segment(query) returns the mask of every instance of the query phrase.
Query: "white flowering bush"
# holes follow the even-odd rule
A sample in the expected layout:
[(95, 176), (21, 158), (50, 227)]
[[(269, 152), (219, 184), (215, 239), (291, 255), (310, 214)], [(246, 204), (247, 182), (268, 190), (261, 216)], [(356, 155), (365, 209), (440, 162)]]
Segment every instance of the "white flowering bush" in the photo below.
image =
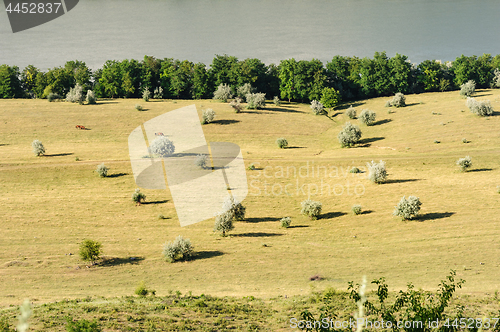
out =
[(83, 92), (83, 87), (78, 83), (74, 86), (76, 87), (70, 88), (70, 90), (66, 96), (66, 101), (74, 103), (78, 103), (82, 104), (84, 99)]
[(286, 138), (279, 138), (276, 140), (276, 144), (277, 144), (279, 148), (283, 149), (287, 147), (288, 145), (288, 140), (287, 142)]
[(228, 196), (225, 200), (222, 207), (222, 211), (231, 211), (231, 212), (235, 221), (243, 221), (245, 217), (246, 208), (236, 199), (232, 196)]
[(280, 106), (281, 104), (281, 102), (278, 96), (274, 96), (273, 101), (274, 105), (276, 106)]
[(151, 94), (148, 88), (145, 88), (142, 93), (142, 97), (145, 102), (148, 102), (150, 98)]
[(223, 237), (227, 235), (226, 233), (234, 229), (233, 220), (234, 216), (234, 212), (230, 210), (228, 211), (222, 212), (217, 215), (215, 219), (214, 230), (214, 232), (216, 232), (220, 233)]
[(265, 105), (265, 93), (251, 93), (246, 95), (247, 109), (260, 109), (264, 107)]
[(493, 109), (489, 100), (485, 100), (479, 101), (473, 98), (469, 97), (468, 97), (466, 102), (467, 106), (471, 112), (479, 116), (491, 116), (493, 113)]
[(176, 261), (187, 260), (192, 257), (194, 252), (194, 248), (189, 239), (185, 239), (179, 235), (173, 242), (169, 242), (164, 244), (163, 251), (163, 255), (165, 260), (172, 263)]
[(320, 115), (325, 114), (324, 105), (320, 102), (316, 100), (312, 100), (311, 103), (310, 107), (315, 115)]
[(237, 88), (237, 96), (243, 100), (245, 99), (248, 94), (252, 94), (254, 91), (250, 83), (245, 83)]
[(422, 204), (417, 196), (409, 196), (407, 199), (404, 195), (403, 197), (397, 205), (394, 210), (393, 215), (398, 216), (402, 218), (402, 220), (409, 220), (415, 218), (418, 214), (420, 210)]
[(475, 81), (471, 80), (468, 81), (460, 86), (461, 90), (460, 91), (460, 95), (463, 97), (469, 97), (473, 94), (475, 93)]
[(208, 158), (207, 155), (203, 154), (199, 154), (195, 157), (195, 161), (194, 164), (199, 167), (203, 169), (207, 167)]
[(233, 95), (230, 87), (226, 84), (220, 84), (217, 89), (214, 93), (214, 95), (213, 99), (216, 99), (225, 102), (227, 102), (227, 100), (232, 98)]
[(376, 113), (370, 110), (364, 108), (358, 117), (359, 120), (364, 124), (368, 126), (370, 126), (374, 124), (376, 119)]
[(403, 93), (397, 92), (399, 93), (396, 93), (392, 100), (390, 102), (390, 106), (397, 107), (405, 107), (406, 105), (405, 100), (406, 102), (406, 98)]
[(141, 193), (139, 188), (137, 188), (132, 195), (132, 200), (139, 205), (146, 200), (146, 195), (143, 193)]
[(241, 104), (242, 101), (243, 100), (238, 97), (234, 99), (230, 102), (230, 105), (236, 113), (240, 113), (242, 109), (243, 108)]
[(286, 228), (288, 228), (290, 226), (291, 222), (291, 218), (289, 217), (285, 217), (280, 220), (281, 227)]
[(315, 220), (318, 218), (321, 213), (322, 209), (322, 203), (318, 201), (313, 201), (308, 199), (302, 202), (301, 203), (301, 214), (308, 216), (310, 219)]
[(357, 114), (357, 113), (354, 107), (351, 105), (346, 111), (346, 115), (351, 119), (355, 119)]
[(45, 154), (45, 149), (41, 141), (40, 141), (36, 139), (32, 142), (32, 146), (33, 152), (36, 156), (41, 156)]
[(362, 134), (362, 133), (358, 126), (354, 125), (353, 125), (349, 122), (347, 122), (343, 127), (341, 132), (337, 135), (339, 142), (340, 142), (342, 147), (351, 147), (358, 143), (361, 138)]
[(353, 205), (351, 209), (351, 211), (352, 211), (354, 215), (360, 215), (362, 212), (362, 206), (360, 205)]
[(500, 70), (497, 68), (495, 68), (494, 73), (494, 75), (491, 82), (491, 87), (494, 88), (500, 88)]
[(100, 177), (107, 177), (109, 169), (109, 168), (102, 163), (103, 164), (98, 165), (96, 171)]
[(155, 156), (160, 157), (167, 157), (174, 153), (175, 151), (175, 147), (172, 141), (170, 141), (167, 137), (163, 136), (159, 136), (153, 140), (149, 147), (149, 153)]
[(202, 124), (207, 124), (213, 122), (214, 118), (215, 120), (216, 112), (211, 109), (205, 109), (207, 110), (203, 110), (202, 115)]
[(385, 162), (381, 160), (378, 164), (373, 161), (370, 162), (372, 163), (367, 163), (368, 173), (368, 179), (373, 182), (378, 184), (382, 183), (386, 181), (388, 175), (385, 166)]
[(466, 156), (466, 157), (458, 159), (456, 162), (457, 166), (459, 166), (461, 170), (462, 171), (464, 172), (469, 170), (472, 166), (472, 161), (470, 157), (471, 156)]
[(94, 92), (92, 90), (88, 90), (87, 92), (86, 99), (87, 103), (90, 104), (96, 104), (96, 101), (97, 99)]
[(153, 92), (153, 98), (156, 99), (162, 99), (163, 97), (163, 88), (161, 87), (157, 87)]

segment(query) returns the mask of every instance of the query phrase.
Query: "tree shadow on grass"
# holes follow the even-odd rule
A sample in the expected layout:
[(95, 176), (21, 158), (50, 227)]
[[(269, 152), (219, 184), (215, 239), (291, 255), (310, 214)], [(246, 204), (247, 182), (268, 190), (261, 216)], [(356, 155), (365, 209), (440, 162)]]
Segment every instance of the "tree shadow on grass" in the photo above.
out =
[(342, 216), (348, 214), (344, 212), (330, 212), (328, 213), (327, 213), (320, 215), (318, 219), (330, 219)]
[(195, 252), (193, 256), (190, 260), (196, 260), (207, 259), (215, 257), (222, 256), (224, 253), (218, 250), (213, 250), (211, 251), (201, 251)]
[(429, 213), (418, 215), (415, 219), (415, 220), (420, 221), (433, 220), (446, 218), (450, 217), (456, 213), (454, 212), (435, 212), (433, 213)]
[(129, 257), (125, 258), (115, 257), (103, 257), (102, 261), (95, 265), (104, 266), (102, 267), (117, 266), (129, 264), (132, 265), (136, 265), (138, 264), (146, 258), (142, 257)]
[[(418, 102), (414, 103), (406, 104), (405, 107), (409, 107), (414, 106), (421, 105), (425, 104), (422, 102)], [(394, 109), (399, 109), (396, 107), (394, 107)], [(400, 106), (399, 108), (401, 108)]]
[(117, 173), (115, 174), (107, 175), (107, 177), (111, 178), (115, 178), (128, 175), (128, 173)]
[(385, 139), (385, 137), (371, 137), (373, 138), (369, 138), (361, 139), (359, 142), (359, 144), (366, 144), (378, 141)]
[(261, 218), (246, 218), (245, 221), (251, 223), (267, 222), (271, 222), (278, 221), (282, 218), (268, 217), (263, 217)]
[(283, 236), (283, 234), (277, 233), (256, 232), (255, 232), (248, 232), (250, 233), (234, 234), (230, 235), (233, 237), (268, 237), (279, 236)]
[(470, 172), (482, 172), (487, 171), (491, 171), (494, 169), (488, 168), (482, 168), (480, 169), (474, 169), (467, 171)]
[(46, 154), (43, 156), (47, 157), (51, 157), (66, 156), (72, 155), (75, 153), (62, 153), (58, 154)]
[(305, 113), (301, 111), (287, 109), (278, 107), (267, 107), (264, 109), (272, 112), (276, 112), (293, 113)]
[(373, 123), (374, 127), (376, 125), (380, 125), (392, 122), (394, 120), (390, 119), (382, 119), (384, 120), (375, 121), (377, 122)]
[(10, 144), (0, 144), (0, 148), (2, 146), (6, 146)]
[(300, 149), (305, 148), (307, 147), (295, 146), (289, 146), (285, 148), (288, 149)]
[(395, 180), (391, 179), (389, 179), (385, 181), (386, 184), (399, 183), (413, 182), (420, 181), (420, 179), (399, 179)]
[(365, 210), (367, 211), (363, 211), (362, 210), (361, 215), (370, 214), (374, 212), (373, 210)]
[(475, 98), (478, 97), (490, 96), (493, 94), (491, 93), (483, 93), (479, 94), (475, 94), (471, 97)]
[(169, 201), (167, 200), (162, 200), (160, 201), (156, 201), (144, 202), (140, 204), (142, 205), (158, 204), (168, 203), (167, 202)]
[(353, 103), (349, 103), (341, 105), (336, 107), (337, 110), (345, 110), (349, 108), (350, 106), (357, 107), (358, 107), (365, 104), (364, 102), (355, 102)]
[(307, 228), (311, 226), (305, 225), (296, 225), (295, 226), (291, 226), (287, 227), (290, 229), (291, 228)]
[(227, 125), (241, 122), (238, 120), (216, 120), (211, 123), (223, 125)]

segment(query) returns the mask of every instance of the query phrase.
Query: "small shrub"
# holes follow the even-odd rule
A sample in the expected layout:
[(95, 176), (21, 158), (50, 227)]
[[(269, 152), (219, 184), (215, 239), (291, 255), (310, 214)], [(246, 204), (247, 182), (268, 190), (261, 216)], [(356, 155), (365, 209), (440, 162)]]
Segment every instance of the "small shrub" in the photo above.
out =
[(242, 109), (243, 108), (241, 104), (242, 100), (238, 97), (231, 101), (230, 105), (236, 113), (240, 113)]
[(171, 155), (175, 152), (175, 147), (172, 141), (171, 141), (165, 136), (157, 136), (152, 142), (149, 147), (149, 153), (155, 156), (161, 157), (165, 158)]
[(435, 145), (436, 144), (439, 144), (441, 142), (438, 140), (434, 140)]
[(487, 100), (477, 101), (476, 99), (468, 97), (466, 103), (470, 111), (475, 114), (479, 116), (491, 116), (493, 113), (493, 109), (489, 100)]
[(136, 103), (135, 108), (137, 111), (143, 111), (144, 109), (141, 105), (137, 104)]
[(185, 239), (179, 235), (173, 242), (165, 243), (163, 250), (163, 255), (166, 261), (173, 263), (173, 262), (183, 260), (187, 260), (192, 257), (194, 252), (194, 248), (191, 243), (189, 239)]
[(45, 154), (45, 149), (41, 141), (40, 141), (36, 139), (32, 142), (32, 146), (33, 152), (36, 156), (41, 156)]
[(350, 173), (361, 173), (360, 169), (356, 167), (352, 167), (354, 168), (351, 168)]
[(357, 114), (357, 113), (354, 107), (351, 105), (346, 111), (346, 115), (351, 119), (355, 119)]
[(234, 212), (230, 210), (228, 211), (222, 212), (217, 215), (215, 219), (214, 230), (214, 232), (218, 232), (224, 237), (227, 235), (225, 234), (233, 229), (234, 229), (233, 223), (234, 213)]
[(250, 170), (255, 170), (256, 168), (254, 164), (253, 163), (249, 165), (247, 169)]
[(75, 161), (80, 161), (79, 157), (77, 155), (75, 158)]
[(155, 89), (153, 93), (153, 98), (156, 99), (162, 99), (163, 97), (163, 89), (162, 87), (159, 87), (155, 88)]
[[(391, 101), (389, 100), (385, 103), (385, 107), (391, 107), (392, 105), (391, 106)], [(390, 109), (389, 111), (388, 109), (388, 113), (391, 113)]]
[(274, 96), (273, 101), (274, 105), (276, 106), (280, 106), (281, 104), (281, 102), (278, 96)]
[(109, 169), (109, 168), (104, 165), (104, 163), (98, 165), (96, 171), (100, 177), (107, 177), (107, 176)]
[(167, 219), (164, 215), (160, 213), (161, 214), (158, 214), (157, 218), (161, 220)]
[(206, 168), (208, 159), (207, 155), (203, 154), (198, 154), (195, 159), (195, 160), (194, 164), (199, 167), (203, 169)]
[[(406, 105), (405, 100), (406, 102), (406, 98), (403, 93), (397, 92), (399, 93), (396, 93), (392, 100), (390, 102), (390, 106), (397, 107), (405, 107)], [(387, 107), (387, 104), (386, 105)]]
[(343, 127), (341, 132), (337, 136), (340, 143), (342, 147), (351, 147), (358, 143), (362, 135), (362, 133), (358, 126), (354, 125), (353, 125), (349, 122), (347, 122)]
[(462, 141), (462, 143), (469, 143), (469, 141), (465, 138), (463, 138)]
[(303, 201), (301, 204), (302, 207), (301, 214), (308, 216), (310, 219), (315, 220), (318, 218), (321, 213), (322, 209), (322, 203), (321, 203), (317, 201), (313, 201), (308, 199), (308, 200)]
[(370, 162), (372, 163), (367, 163), (367, 167), (369, 172), (368, 175), (368, 179), (373, 182), (378, 184), (386, 181), (388, 175), (385, 166), (385, 162), (381, 160), (378, 164), (373, 161)]
[(145, 102), (148, 102), (150, 98), (151, 94), (148, 88), (146, 88), (143, 90), (142, 97)]
[(492, 88), (500, 88), (500, 70), (497, 68), (495, 68), (494, 73), (494, 77), (492, 78), (491, 85)]
[(146, 195), (142, 193), (141, 193), (139, 188), (137, 188), (132, 195), (132, 200), (138, 204), (139, 205), (146, 200)]
[(288, 141), (284, 138), (279, 138), (276, 140), (276, 144), (277, 144), (279, 148), (283, 149), (287, 147), (288, 145)]
[(211, 109), (207, 109), (202, 111), (202, 124), (207, 124), (211, 123), (215, 119), (216, 113)]
[(447, 91), (450, 87), (450, 81), (446, 79), (442, 78), (439, 82), (439, 90), (442, 92)]
[(358, 117), (358, 119), (364, 124), (368, 126), (374, 125), (376, 117), (376, 113), (370, 110), (364, 108)]
[(291, 218), (289, 217), (285, 217), (280, 220), (281, 226), (281, 227), (286, 228), (288, 228), (290, 226), (291, 222)]
[(147, 288), (145, 282), (143, 281), (141, 281), (135, 290), (135, 294), (142, 297), (146, 296), (150, 293), (155, 296), (156, 292), (155, 290), (151, 290)]
[(246, 100), (245, 99), (248, 94), (252, 94), (254, 91), (250, 83), (246, 83), (237, 88), (237, 96), (241, 98), (242, 100)]
[(222, 207), (222, 211), (231, 211), (233, 215), (234, 220), (239, 221), (240, 221), (244, 220), (246, 209), (242, 204), (233, 197), (232, 196), (228, 196), (224, 202)]
[(86, 100), (89, 105), (92, 104), (96, 104), (97, 98), (95, 97), (95, 93), (91, 90), (89, 90), (87, 91)]
[(456, 163), (460, 168), (462, 172), (463, 171), (464, 172), (468, 170), (472, 167), (472, 162), (470, 157), (468, 156), (466, 156), (466, 157), (458, 159)]
[(100, 258), (101, 250), (102, 245), (99, 242), (87, 239), (88, 240), (85, 240), (80, 244), (79, 253), (80, 256), (83, 261), (88, 261), (92, 263), (93, 264)]
[(460, 86), (461, 90), (460, 91), (460, 95), (465, 98), (465, 97), (469, 97), (475, 93), (475, 81), (471, 80), (468, 81)]
[(214, 93), (214, 95), (213, 99), (219, 100), (225, 102), (227, 102), (227, 100), (232, 98), (233, 95), (232, 94), (231, 88), (226, 84), (220, 84), (217, 89)]
[(96, 321), (92, 321), (92, 322), (85, 319), (78, 320), (74, 321), (70, 318), (69, 317), (65, 320), (67, 320), (66, 331), (69, 332), (101, 332), (102, 330), (99, 326)]
[(360, 205), (353, 205), (351, 209), (354, 215), (360, 215), (362, 212), (362, 206)]
[(58, 94), (54, 93), (49, 93), (49, 96), (48, 94), (47, 98), (49, 102), (53, 102), (55, 100), (61, 99), (61, 98)]
[(247, 109), (260, 109), (264, 107), (265, 105), (265, 93), (251, 93), (246, 95), (247, 107)]
[(83, 87), (78, 83), (77, 83), (74, 88), (70, 88), (70, 90), (67, 94), (66, 97), (66, 101), (73, 103), (77, 103), (82, 104), (84, 99), (83, 92)]
[(409, 196), (407, 199), (404, 195), (403, 197), (397, 205), (394, 210), (393, 214), (402, 218), (402, 220), (409, 220), (415, 218), (418, 214), (420, 210), (422, 204), (417, 196)]
[(310, 107), (315, 115), (321, 115), (325, 114), (325, 112), (324, 107), (322, 103), (316, 100), (313, 100), (311, 103)]

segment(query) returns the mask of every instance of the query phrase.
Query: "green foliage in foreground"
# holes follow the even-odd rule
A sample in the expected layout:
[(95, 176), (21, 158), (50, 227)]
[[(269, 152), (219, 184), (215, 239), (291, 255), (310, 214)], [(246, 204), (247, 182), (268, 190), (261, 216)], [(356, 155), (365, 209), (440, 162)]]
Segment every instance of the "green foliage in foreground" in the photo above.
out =
[[(347, 291), (330, 288), (307, 295), (293, 296), (280, 296), (264, 300), (250, 296), (241, 298), (231, 297), (214, 297), (202, 294), (195, 296), (190, 293), (183, 295), (179, 292), (169, 291), (170, 295), (164, 296), (130, 296), (118, 298), (89, 297), (39, 305), (34, 305), (29, 331), (207, 331), (275, 331), (289, 329), (294, 318), (298, 322), (302, 320), (316, 321), (326, 317), (339, 321), (354, 319), (353, 313), (358, 309), (356, 302), (360, 299), (359, 285), (349, 282)], [(495, 294), (480, 298), (471, 296), (455, 297), (455, 291), (463, 285), (464, 281), (456, 278), (456, 274), (453, 270), (439, 285), (437, 292), (430, 292), (416, 288), (412, 283), (408, 284), (407, 289), (399, 292), (391, 292), (384, 278), (375, 279), (368, 285), (364, 305), (365, 319), (372, 321), (380, 321), (411, 320), (424, 322), (437, 319), (443, 322), (450, 317), (450, 322), (463, 317), (490, 318), (491, 327), (482, 331), (500, 331), (500, 326), (493, 327), (494, 322), (491, 318), (499, 317), (498, 298)], [(15, 306), (0, 311), (0, 331), (13, 331), (13, 327), (18, 323), (19, 307)], [(344, 329), (316, 329), (312, 328), (308, 331), (353, 331)], [(477, 329), (455, 328), (447, 331), (477, 331)], [(429, 329), (411, 330), (412, 331), (430, 331)], [(382, 331), (391, 331), (391, 329), (376, 329)], [(411, 331), (402, 327), (402, 331)]]

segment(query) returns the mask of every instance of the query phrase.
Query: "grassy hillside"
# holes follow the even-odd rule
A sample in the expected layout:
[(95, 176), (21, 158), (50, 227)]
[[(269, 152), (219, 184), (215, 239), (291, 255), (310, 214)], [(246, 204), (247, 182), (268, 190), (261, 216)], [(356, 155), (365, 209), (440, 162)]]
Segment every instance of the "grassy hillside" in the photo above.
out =
[[(258, 169), (247, 172), (250, 191), (244, 203), (247, 209), (246, 221), (236, 223), (230, 237), (222, 238), (212, 232), (214, 219), (180, 228), (169, 191), (143, 189), (149, 204), (135, 206), (130, 197), (136, 187), (128, 157), (128, 134), (143, 122), (168, 111), (194, 103), (190, 101), (103, 100), (96, 105), (81, 105), (41, 100), (0, 100), (0, 222), (2, 231), (0, 248), (0, 305), (19, 304), (25, 297), (40, 302), (96, 296), (110, 297), (132, 295), (136, 286), (143, 280), (161, 296), (177, 291), (218, 296), (254, 296), (263, 298), (309, 294), (312, 286), (318, 290), (330, 287), (345, 289), (348, 281), (360, 281), (364, 274), (369, 280), (384, 276), (393, 289), (404, 288), (409, 281), (431, 291), (452, 268), (467, 282), (460, 292), (481, 297), (495, 292), (499, 287), (500, 227), (498, 186), (500, 182), (500, 90), (480, 90), (477, 99), (489, 99), (497, 112), (490, 118), (480, 118), (469, 112), (458, 92), (434, 93), (407, 96), (407, 108), (384, 108), (386, 97), (354, 103), (358, 113), (365, 107), (377, 112), (377, 124), (368, 128), (358, 123), (363, 133), (362, 147), (341, 149), (336, 136), (347, 119), (342, 109), (332, 111), (329, 116), (314, 116), (307, 105), (286, 103), (279, 107), (270, 104), (263, 110), (234, 113), (228, 104), (209, 100), (195, 101), (198, 111), (211, 107), (217, 114), (216, 122), (203, 127), (207, 141), (228, 141), (240, 145), (246, 165), (255, 164)], [(161, 257), (162, 245), (179, 235), (190, 238), (198, 255), (192, 261), (168, 264)], [(394, 207), (403, 195), (417, 195), (423, 203), (420, 219), (404, 222), (391, 215)], [(78, 245), (86, 237), (103, 243), (105, 260), (100, 265), (88, 267), (78, 258)], [(366, 173), (353, 174), (347, 172), (353, 165), (363, 169), (370, 160), (385, 160), (389, 174), (389, 183), (377, 185), (366, 180)], [(314, 222), (300, 215), (300, 203), (309, 197), (323, 202), (323, 216)], [(470, 154), (474, 171), (462, 173), (455, 164), (456, 159)], [(40, 139), (46, 147), (46, 157), (35, 157), (31, 151), (31, 141)], [(103, 161), (110, 169), (111, 178), (99, 178), (93, 170)], [(279, 150), (274, 141), (285, 136), (292, 148)], [(279, 219), (290, 215), (293, 228), (279, 228)], [(353, 204), (361, 204), (365, 213), (355, 217), (350, 211)], [(133, 108), (139, 102), (147, 111), (139, 112)], [(316, 273), (323, 277), (323, 281), (309, 281)], [(77, 130), (74, 125), (83, 125), (91, 130)], [(156, 218), (161, 213), (168, 218), (163, 220)]]

